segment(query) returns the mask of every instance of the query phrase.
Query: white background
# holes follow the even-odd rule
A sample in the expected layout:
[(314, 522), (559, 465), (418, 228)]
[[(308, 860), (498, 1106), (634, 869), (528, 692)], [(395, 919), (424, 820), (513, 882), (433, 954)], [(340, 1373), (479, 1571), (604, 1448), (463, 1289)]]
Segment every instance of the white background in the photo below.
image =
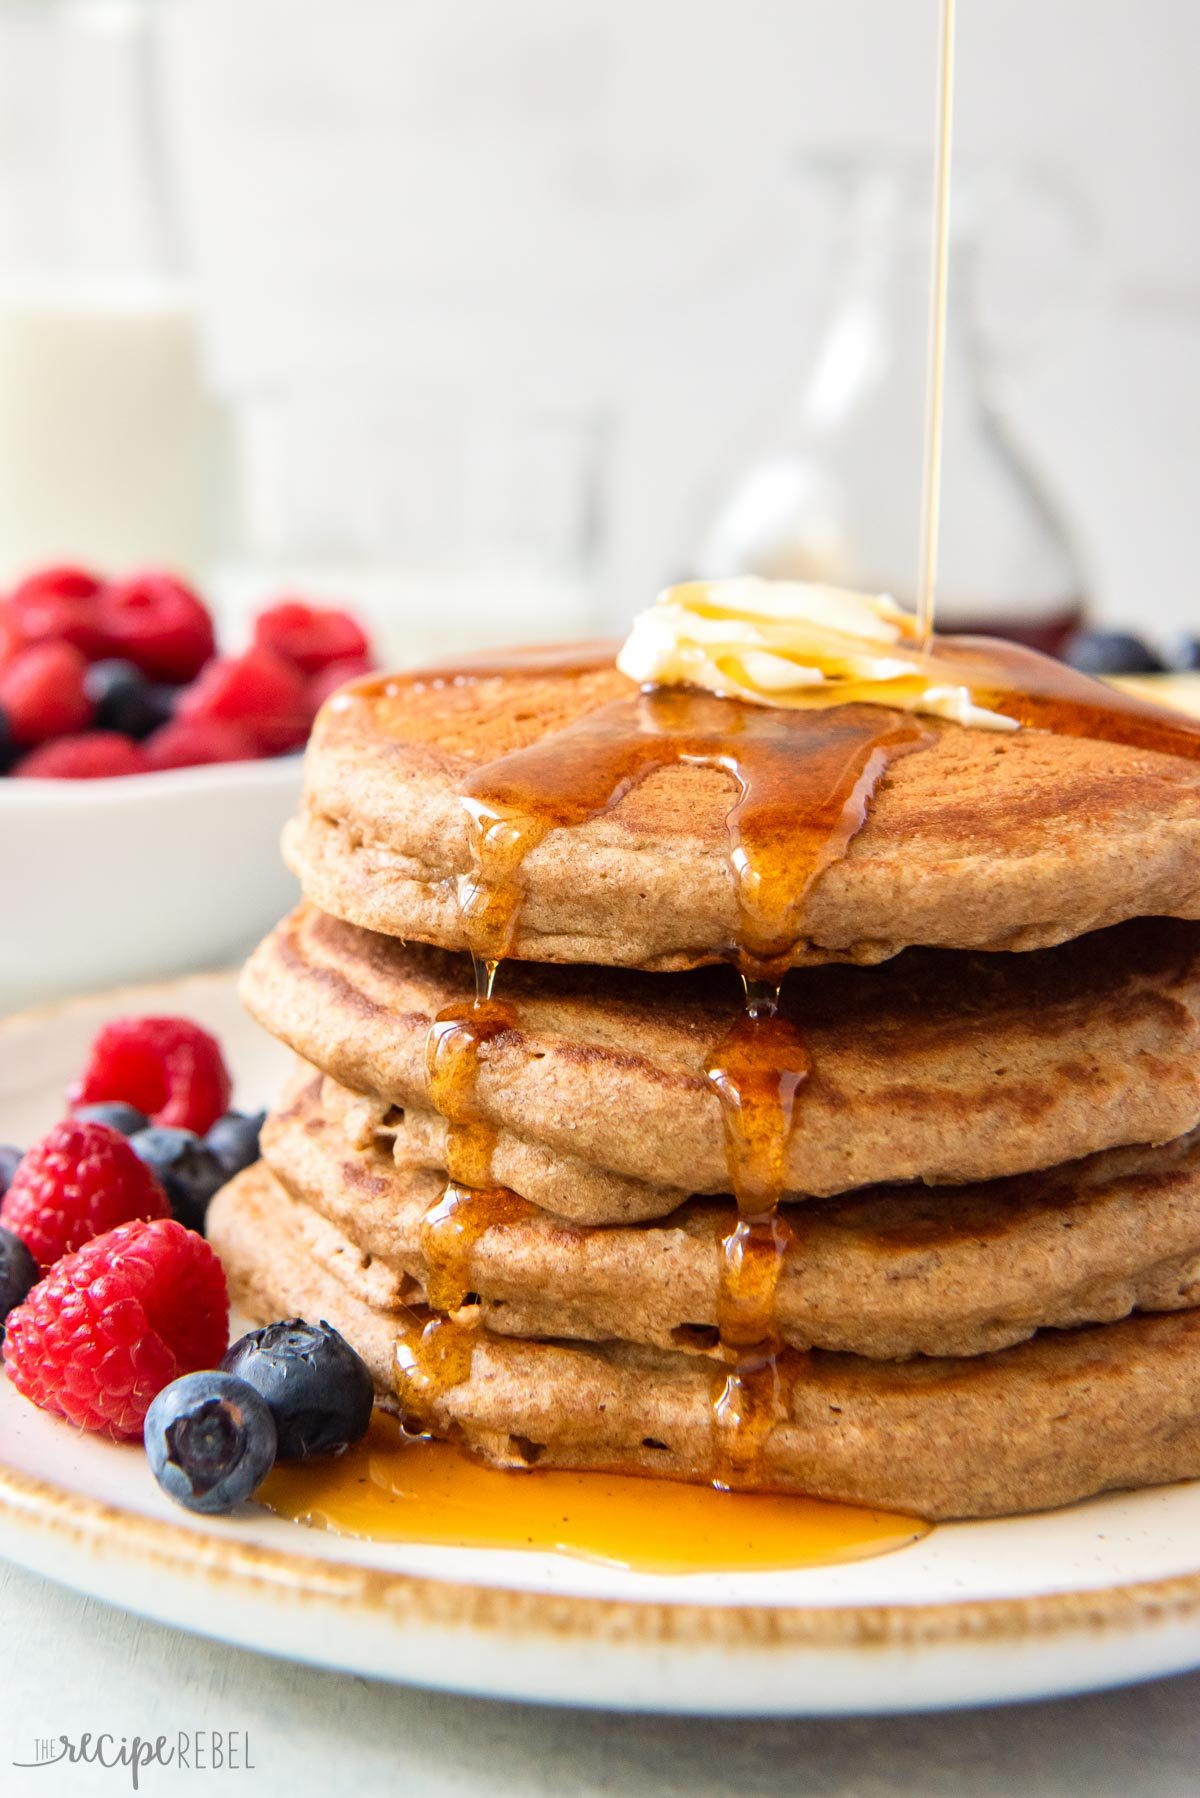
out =
[[(927, 146), (932, 128), (935, 0), (461, 0), (175, 0), (167, 22), (173, 141), (187, 195), (189, 236), (212, 308), (217, 362), (241, 388), (320, 376), (369, 387), (416, 384), (464, 402), (546, 402), (601, 415), (611, 428), (611, 545), (604, 588), (607, 612), (619, 620), (679, 563), (709, 483), (809, 353), (823, 294), (827, 252), (807, 221), (792, 164), (800, 147), (871, 142)], [(1200, 245), (1195, 192), (1200, 156), (1200, 10), (1193, 0), (961, 0), (957, 145), (965, 156), (1032, 157), (1073, 178), (1096, 215), (1105, 263), (1100, 287), (1037, 364), (1007, 378), (1003, 403), (1069, 516), (1102, 607), (1145, 624), (1200, 624), (1194, 593), (1194, 512), (1200, 461)]]

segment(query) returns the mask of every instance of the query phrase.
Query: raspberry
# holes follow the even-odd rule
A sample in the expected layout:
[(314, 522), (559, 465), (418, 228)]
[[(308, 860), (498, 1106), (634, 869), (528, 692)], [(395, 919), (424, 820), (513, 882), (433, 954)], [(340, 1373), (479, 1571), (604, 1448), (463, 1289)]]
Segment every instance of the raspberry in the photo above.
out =
[(228, 1293), (220, 1262), (210, 1244), (172, 1219), (122, 1224), (62, 1259), (6, 1319), (5, 1368), (16, 1389), (40, 1407), (60, 1414), (76, 1426), (123, 1438), (140, 1435), (147, 1411), (157, 1394), (180, 1375), (216, 1365), (228, 1342)]
[(284, 600), (259, 614), (255, 626), (255, 644), (278, 654), (309, 675), (314, 675), (338, 661), (369, 655), (369, 643), (364, 631), (353, 617), (341, 610), (315, 608), (296, 600)]
[(83, 687), (87, 662), (79, 650), (64, 642), (44, 642), (22, 650), (0, 670), (0, 704), (6, 715), (14, 742), (24, 747), (85, 730), (92, 717), (92, 706)]
[(203, 1135), (227, 1109), (231, 1092), (230, 1078), (217, 1040), (193, 1021), (184, 1018), (151, 1016), (115, 1019), (103, 1028), (94, 1040), (83, 1076), (68, 1092), (68, 1103), (73, 1107), (108, 1100), (123, 1100), (146, 1114), (154, 1124), (187, 1129)]
[(291, 664), (267, 648), (255, 647), (238, 657), (221, 658), (212, 662), (178, 704), (179, 718), (217, 720), (242, 726), (263, 755), (279, 754), (300, 746), (308, 734), (309, 714), (304, 679)]
[(178, 718), (164, 725), (151, 736), (145, 746), (148, 763), (152, 769), (161, 770), (253, 759), (258, 757), (257, 746), (241, 726), (215, 718)]
[(94, 779), (124, 776), (146, 772), (150, 765), (142, 748), (117, 732), (95, 731), (45, 744), (26, 755), (11, 772), (17, 778), (68, 779)]
[(103, 583), (94, 573), (74, 566), (46, 568), (22, 581), (11, 595), (11, 604), (27, 642), (64, 641), (79, 649), (89, 660), (102, 653), (103, 639), (98, 617), (97, 599)]
[(57, 1125), (25, 1154), (0, 1205), (0, 1224), (22, 1238), (44, 1270), (100, 1233), (132, 1220), (169, 1217), (172, 1211), (164, 1189), (124, 1136), (104, 1124), (69, 1119)]
[(364, 656), (344, 658), (332, 664), (309, 679), (307, 690), (310, 711), (313, 717), (328, 697), (342, 686), (371, 672), (372, 665), (370, 657)]
[(214, 653), (215, 641), (211, 616), (200, 598), (178, 578), (164, 572), (147, 571), (106, 587), (98, 600), (98, 616), (103, 639), (103, 654), (129, 661), (152, 679), (179, 684), (193, 679)]
[(0, 670), (12, 662), (20, 651), (27, 647), (27, 640), (18, 615), (9, 603), (4, 602), (0, 604)]
[(59, 565), (40, 570), (23, 579), (12, 592), (11, 601), (19, 609), (46, 599), (85, 600), (96, 598), (104, 584), (101, 578), (92, 572), (75, 565)]

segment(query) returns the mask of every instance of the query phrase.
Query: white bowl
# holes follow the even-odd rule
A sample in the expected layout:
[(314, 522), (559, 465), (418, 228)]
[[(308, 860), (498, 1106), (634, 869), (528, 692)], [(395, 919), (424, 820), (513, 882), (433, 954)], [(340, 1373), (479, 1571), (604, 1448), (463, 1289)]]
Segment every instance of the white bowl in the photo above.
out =
[(0, 1012), (46, 998), (233, 963), (295, 902), (297, 890), (280, 857), (279, 840), (283, 824), (298, 804), (302, 775), (299, 755), (263, 761), (219, 764), (107, 780), (0, 780)]

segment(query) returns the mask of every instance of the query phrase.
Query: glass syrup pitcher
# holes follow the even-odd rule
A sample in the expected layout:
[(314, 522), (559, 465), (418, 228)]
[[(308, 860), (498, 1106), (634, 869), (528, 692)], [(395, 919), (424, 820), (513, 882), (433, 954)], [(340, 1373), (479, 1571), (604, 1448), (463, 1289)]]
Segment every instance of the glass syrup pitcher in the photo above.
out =
[[(811, 580), (888, 593), (912, 607), (918, 570), (932, 213), (928, 167), (918, 159), (847, 155), (824, 158), (812, 166), (829, 181), (838, 210), (834, 302), (814, 356), (795, 392), (707, 509), (691, 571), (701, 577), (745, 574)], [(979, 226), (987, 189), (956, 174), (952, 201), (937, 628), (1002, 635), (1054, 654), (1081, 622), (1085, 608), (1084, 583), (1066, 527), (1026, 457), (1009, 436), (987, 399), (985, 374), (991, 358), (975, 313)], [(1033, 196), (1068, 216), (1076, 249), (1084, 235), (1079, 215), (1052, 186)]]

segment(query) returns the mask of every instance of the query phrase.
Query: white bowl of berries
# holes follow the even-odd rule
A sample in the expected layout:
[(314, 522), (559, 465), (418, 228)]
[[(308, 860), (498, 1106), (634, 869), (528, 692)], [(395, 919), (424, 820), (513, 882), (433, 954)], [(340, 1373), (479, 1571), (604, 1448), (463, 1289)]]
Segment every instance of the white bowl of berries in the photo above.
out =
[(172, 575), (152, 571), (110, 582), (73, 566), (33, 574), (0, 603), (0, 830), (4, 846), (4, 876), (0, 886), (0, 1011), (59, 995), (233, 962), (294, 901), (295, 889), (279, 854), (279, 832), (300, 797), (302, 746), (317, 708), (329, 691), (372, 666), (368, 641), (354, 618), (287, 599), (258, 614), (250, 646), (237, 654), (218, 654), (210, 612), (193, 589)]

